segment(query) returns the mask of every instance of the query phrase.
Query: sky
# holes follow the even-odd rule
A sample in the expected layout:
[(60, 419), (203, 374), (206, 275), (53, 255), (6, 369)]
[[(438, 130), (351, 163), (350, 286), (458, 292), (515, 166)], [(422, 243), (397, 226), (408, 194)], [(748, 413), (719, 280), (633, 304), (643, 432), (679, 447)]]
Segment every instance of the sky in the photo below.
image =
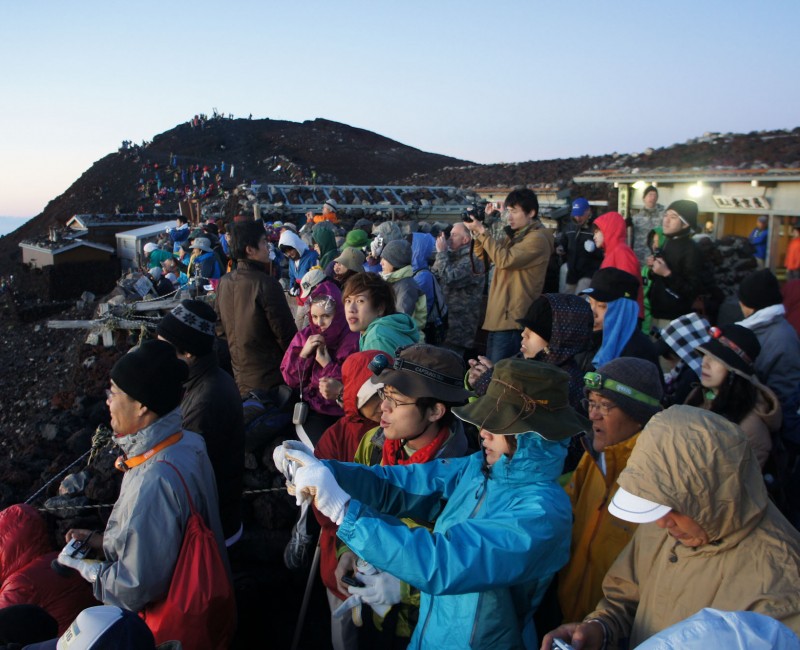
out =
[(571, 0), (407, 0), (403, 2), (306, 0), (302, 2), (144, 0), (135, 3), (41, 1), (6, 3), (0, 30), (0, 98), (0, 216), (29, 217), (37, 215), (97, 160), (116, 150), (124, 139), (140, 142), (212, 109), (234, 116), (302, 121), (321, 117), (368, 130), (420, 149), (483, 163), (510, 162), (643, 150), (685, 141), (709, 131), (738, 132), (800, 127), (800, 53), (796, 33), (800, 18), (798, 0), (675, 0), (671, 2)]

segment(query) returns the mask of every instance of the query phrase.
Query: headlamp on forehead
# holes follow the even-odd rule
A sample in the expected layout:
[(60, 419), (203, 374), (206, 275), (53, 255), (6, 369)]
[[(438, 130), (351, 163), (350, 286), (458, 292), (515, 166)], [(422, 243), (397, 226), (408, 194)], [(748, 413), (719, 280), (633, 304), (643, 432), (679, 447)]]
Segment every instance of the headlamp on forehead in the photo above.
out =
[(386, 369), (389, 365), (389, 361), (387, 357), (383, 354), (377, 354), (370, 362), (368, 365), (368, 369), (375, 375), (380, 375), (382, 371)]
[(587, 372), (584, 376), (584, 386), (591, 391), (597, 391), (604, 389), (611, 391), (652, 406), (660, 406), (660, 401), (631, 387), (604, 376), (596, 372)]
[(723, 345), (732, 351), (746, 363), (752, 366), (753, 362), (744, 350), (730, 339), (724, 336), (721, 329), (715, 326), (714, 326), (709, 329), (709, 333), (712, 339), (716, 340)]

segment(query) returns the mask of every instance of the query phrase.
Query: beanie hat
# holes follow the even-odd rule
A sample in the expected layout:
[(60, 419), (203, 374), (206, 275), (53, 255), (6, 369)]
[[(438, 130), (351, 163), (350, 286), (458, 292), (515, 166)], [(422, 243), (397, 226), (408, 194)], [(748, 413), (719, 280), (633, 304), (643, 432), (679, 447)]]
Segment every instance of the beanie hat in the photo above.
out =
[(154, 251), (158, 248), (156, 244), (152, 242), (147, 242), (149, 243), (145, 244), (143, 249), (146, 254), (152, 253)]
[(740, 325), (732, 324), (722, 328), (712, 327), (710, 331), (711, 339), (699, 346), (698, 350), (717, 359), (730, 370), (750, 378), (754, 373), (754, 363), (761, 349), (757, 336), (749, 329)]
[(631, 418), (643, 426), (648, 422), (651, 417), (661, 410), (660, 402), (663, 396), (663, 390), (660, 372), (654, 363), (646, 360), (632, 357), (620, 357), (603, 365), (595, 372), (586, 373), (584, 380), (584, 391), (597, 393), (612, 402)]
[(381, 259), (384, 259), (397, 269), (410, 265), (412, 260), (412, 251), (410, 243), (402, 238), (388, 242), (385, 246), (381, 254)]
[(684, 199), (672, 202), (668, 207), (667, 210), (673, 210), (678, 214), (682, 222), (693, 230), (697, 231), (697, 221), (699, 209), (696, 202)]
[(782, 304), (783, 300), (778, 281), (775, 275), (768, 269), (763, 269), (754, 272), (746, 276), (741, 283), (739, 289), (739, 300), (746, 306), (756, 311), (773, 305)]
[(642, 196), (643, 198), (647, 196), (648, 194), (652, 192), (656, 192), (656, 194), (658, 194), (658, 190), (655, 186), (651, 185), (648, 185), (644, 190)]
[(130, 351), (116, 362), (111, 371), (111, 378), (117, 386), (131, 398), (141, 403), (159, 416), (165, 415), (180, 405), (183, 393), (183, 383), (188, 376), (188, 367), (184, 362), (177, 358), (174, 347), (169, 342), (158, 340), (148, 340)]
[(536, 333), (544, 340), (549, 342), (552, 336), (553, 314), (552, 308), (548, 299), (544, 295), (540, 295), (531, 305), (523, 318), (517, 320), (518, 323)]
[(344, 244), (345, 247), (362, 248), (366, 246), (369, 242), (369, 235), (363, 230), (359, 229), (355, 229), (347, 233)]
[(187, 352), (195, 356), (203, 356), (212, 352), (215, 335), (216, 314), (213, 308), (206, 303), (198, 300), (184, 300), (160, 321), (157, 327), (157, 334), (173, 345), (177, 350)]

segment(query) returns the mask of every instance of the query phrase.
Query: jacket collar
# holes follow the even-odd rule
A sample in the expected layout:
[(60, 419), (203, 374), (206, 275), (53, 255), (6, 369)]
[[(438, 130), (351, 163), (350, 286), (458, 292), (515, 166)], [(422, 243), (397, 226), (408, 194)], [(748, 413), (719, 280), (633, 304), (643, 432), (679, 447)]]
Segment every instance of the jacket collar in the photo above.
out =
[(144, 453), (171, 435), (182, 430), (182, 416), (180, 407), (177, 407), (148, 426), (130, 435), (114, 439), (122, 451), (129, 457), (135, 456)]
[(215, 353), (211, 353), (198, 357), (195, 360), (189, 367), (189, 373), (188, 378), (184, 384), (187, 392), (191, 390), (207, 374), (218, 366), (218, 364)]

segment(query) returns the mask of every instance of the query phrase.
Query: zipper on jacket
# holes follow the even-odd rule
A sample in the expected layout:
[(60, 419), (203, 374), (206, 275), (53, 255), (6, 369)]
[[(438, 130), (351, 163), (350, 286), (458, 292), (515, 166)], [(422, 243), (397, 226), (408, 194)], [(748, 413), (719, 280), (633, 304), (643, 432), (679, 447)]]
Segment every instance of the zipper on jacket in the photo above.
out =
[(478, 602), (476, 608), (476, 614), (474, 618), (473, 625), (470, 637), (469, 646), (473, 647), (479, 619), (478, 612), (480, 612), (483, 598), (485, 591), (479, 592), (479, 597)]

